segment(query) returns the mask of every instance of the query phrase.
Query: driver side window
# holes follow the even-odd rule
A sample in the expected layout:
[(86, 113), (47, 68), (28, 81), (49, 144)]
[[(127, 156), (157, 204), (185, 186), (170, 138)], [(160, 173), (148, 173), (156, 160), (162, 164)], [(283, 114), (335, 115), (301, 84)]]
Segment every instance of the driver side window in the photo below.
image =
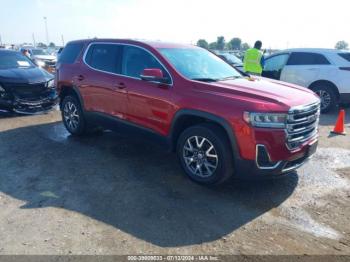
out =
[(266, 59), (263, 71), (263, 76), (266, 77), (279, 80), (280, 78), (283, 67), (285, 66), (289, 57), (289, 54), (281, 54), (272, 57), (268, 59)]
[(162, 69), (164, 77), (168, 77), (168, 74), (161, 64), (148, 52), (140, 48), (132, 46), (123, 46), (123, 51), (122, 74), (130, 77), (139, 78), (142, 73), (144, 69)]
[(264, 70), (269, 71), (274, 71), (282, 69), (286, 63), (289, 56), (288, 54), (281, 54), (283, 55), (278, 55), (266, 60), (265, 63)]

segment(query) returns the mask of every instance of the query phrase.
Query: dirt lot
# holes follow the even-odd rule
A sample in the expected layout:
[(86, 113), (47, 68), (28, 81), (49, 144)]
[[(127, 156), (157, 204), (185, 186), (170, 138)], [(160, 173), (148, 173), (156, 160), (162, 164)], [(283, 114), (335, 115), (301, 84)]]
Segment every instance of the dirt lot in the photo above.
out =
[[(0, 254), (203, 254), (350, 254), (350, 136), (328, 137), (337, 114), (322, 116), (319, 149), (313, 159), (296, 173), (280, 180), (252, 182), (238, 182), (216, 189), (209, 189), (190, 182), (182, 173), (174, 155), (165, 153), (154, 145), (121, 137), (111, 132), (79, 139), (70, 137), (61, 123), (58, 111), (46, 115), (21, 117), (0, 117)], [(350, 109), (347, 110), (347, 127), (350, 134)]]

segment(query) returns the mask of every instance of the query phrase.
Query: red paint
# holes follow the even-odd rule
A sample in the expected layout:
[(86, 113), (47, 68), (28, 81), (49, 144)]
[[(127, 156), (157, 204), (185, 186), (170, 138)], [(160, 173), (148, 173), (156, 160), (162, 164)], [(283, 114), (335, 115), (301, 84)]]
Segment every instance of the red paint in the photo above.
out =
[[(306, 146), (314, 141), (308, 141), (296, 152), (289, 151), (285, 144), (286, 138), (283, 130), (273, 129), (255, 128), (245, 123), (242, 117), (244, 111), (253, 112), (279, 112), (284, 113), (294, 106), (311, 104), (318, 101), (317, 97), (312, 91), (298, 86), (277, 81), (260, 78), (254, 79), (240, 79), (221, 82), (206, 83), (187, 79), (180, 75), (176, 70), (159, 52), (156, 48), (198, 48), (192, 46), (171, 44), (143, 42), (124, 40), (98, 39), (100, 40), (83, 40), (86, 48), (90, 42), (108, 42), (135, 45), (146, 49), (156, 56), (167, 69), (172, 77), (173, 83), (171, 87), (127, 77), (100, 72), (86, 66), (83, 61), (83, 51), (78, 58), (76, 63), (58, 68), (57, 79), (57, 87), (59, 91), (65, 86), (77, 86), (83, 98), (86, 110), (106, 113), (113, 116), (121, 118), (150, 129), (164, 136), (169, 135), (172, 121), (177, 111), (181, 109), (194, 109), (210, 113), (225, 119), (231, 126), (236, 138), (241, 158), (251, 160), (255, 159), (255, 144), (265, 144), (273, 160), (291, 159), (306, 150)], [(149, 69), (143, 72), (148, 76), (162, 77), (158, 70)], [(85, 80), (79, 81), (74, 77), (82, 74)]]

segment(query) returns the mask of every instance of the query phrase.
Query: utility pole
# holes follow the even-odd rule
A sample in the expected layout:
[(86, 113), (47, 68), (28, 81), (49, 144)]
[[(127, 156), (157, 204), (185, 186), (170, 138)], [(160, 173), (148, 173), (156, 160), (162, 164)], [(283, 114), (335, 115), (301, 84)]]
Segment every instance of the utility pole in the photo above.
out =
[(46, 37), (46, 41), (48, 47), (49, 45), (49, 37), (48, 30), (47, 21), (47, 17), (43, 17), (45, 25)]
[(65, 44), (63, 34), (61, 35), (62, 45), (64, 48)]
[(36, 46), (35, 36), (34, 33), (32, 33), (33, 45), (35, 48)]

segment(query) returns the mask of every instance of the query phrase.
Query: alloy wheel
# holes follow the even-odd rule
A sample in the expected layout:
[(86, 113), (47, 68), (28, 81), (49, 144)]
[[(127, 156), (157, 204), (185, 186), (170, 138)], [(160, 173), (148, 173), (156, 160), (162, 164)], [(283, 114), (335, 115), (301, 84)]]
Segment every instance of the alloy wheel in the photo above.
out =
[(75, 104), (69, 101), (64, 106), (63, 114), (65, 121), (67, 125), (71, 130), (75, 130), (78, 128), (79, 124), (80, 116), (79, 118), (78, 110)]
[(318, 90), (317, 89), (316, 94), (319, 96), (321, 100), (321, 110), (323, 110), (329, 107), (331, 103), (331, 96), (327, 91), (323, 90)]
[(199, 136), (193, 136), (188, 138), (185, 143), (183, 149), (183, 158), (189, 171), (194, 175), (202, 178), (206, 178), (213, 175), (218, 166), (218, 155), (216, 150), (212, 143), (206, 138)]

